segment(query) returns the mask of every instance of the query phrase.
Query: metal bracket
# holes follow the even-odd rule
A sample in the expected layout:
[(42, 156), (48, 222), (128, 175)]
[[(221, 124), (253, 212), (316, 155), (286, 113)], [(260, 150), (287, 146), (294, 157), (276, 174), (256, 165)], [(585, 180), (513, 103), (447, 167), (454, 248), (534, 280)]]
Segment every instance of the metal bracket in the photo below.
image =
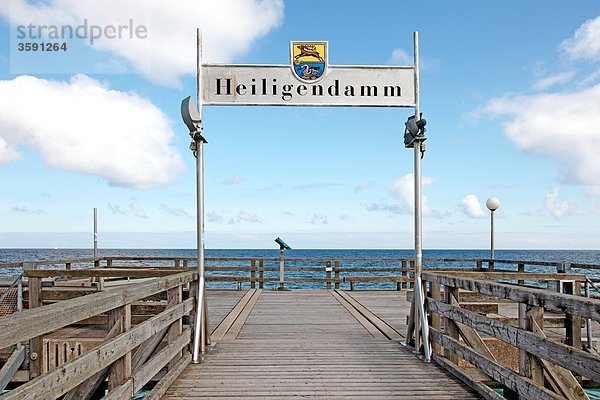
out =
[(189, 134), (192, 139), (192, 141), (190, 144), (189, 148), (193, 153), (194, 157), (197, 158), (197, 154), (198, 142), (207, 143), (208, 143), (204, 136), (202, 134), (202, 130), (203, 130), (201, 126), (198, 126), (196, 131), (190, 132)]

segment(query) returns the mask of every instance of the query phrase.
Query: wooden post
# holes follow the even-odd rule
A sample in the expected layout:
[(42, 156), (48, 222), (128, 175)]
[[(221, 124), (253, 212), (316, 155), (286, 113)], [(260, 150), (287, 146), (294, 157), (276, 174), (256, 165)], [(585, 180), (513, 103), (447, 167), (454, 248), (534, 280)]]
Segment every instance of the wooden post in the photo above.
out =
[(251, 274), (251, 282), (250, 287), (253, 289), (255, 289), (256, 285), (255, 281), (256, 279), (256, 261), (254, 260), (251, 261), (251, 266), (250, 270)]
[(331, 289), (331, 279), (332, 273), (331, 275), (332, 270), (332, 266), (331, 261), (327, 261), (326, 264), (326, 270), (325, 268), (326, 274), (326, 289)]
[[(131, 352), (130, 351), (113, 363), (110, 369), (108, 377), (108, 385), (109, 391), (125, 383), (131, 375)], [(131, 304), (122, 306), (108, 312), (108, 328), (110, 332), (112, 327), (119, 324), (121, 329), (117, 328), (119, 333), (126, 332), (131, 329)]]
[(206, 294), (205, 294), (203, 302), (204, 303), (203, 312), (203, 319), (202, 340), (204, 341), (205, 345), (210, 346), (211, 344), (210, 327), (209, 323), (208, 306)]
[[(528, 363), (528, 373), (530, 378), (537, 384), (544, 387), (544, 370), (542, 365), (540, 361), (536, 356), (528, 355), (527, 359)], [(536, 325), (543, 329), (544, 309), (543, 307), (531, 306), (527, 306), (526, 312), (527, 316), (528, 330), (532, 332), (535, 330), (533, 320)]]
[(67, 270), (71, 270), (72, 268), (72, 263), (69, 262), (65, 264), (66, 271)]
[[(528, 325), (527, 320), (527, 304), (523, 303), (518, 303), (518, 325), (519, 329), (526, 330)], [(527, 376), (527, 353), (524, 349), (519, 349), (519, 373), (523, 376)]]
[[(565, 313), (565, 343), (578, 349), (582, 348), (581, 332), (582, 326), (582, 318), (578, 315)], [(565, 282), (563, 285), (566, 294), (577, 296), (581, 295), (581, 282)]]
[[(406, 276), (408, 275), (408, 271), (406, 271), (407, 266), (407, 262), (406, 260), (402, 260), (401, 263), (402, 270), (401, 272), (401, 276)], [(407, 288), (407, 282), (403, 282), (402, 281), (401, 286), (403, 289)]]
[(180, 261), (179, 259), (175, 259), (175, 267), (178, 268), (180, 267)]
[[(43, 369), (45, 362), (43, 355), (43, 336), (39, 336), (29, 340), (30, 345), (29, 356), (30, 360), (29, 367), (29, 376), (31, 380), (39, 376), (43, 373)], [(29, 304), (30, 309), (36, 308), (42, 306), (42, 285), (41, 278), (29, 277), (28, 280)], [(35, 265), (31, 263), (23, 263), (23, 270), (32, 269), (36, 269)]]
[[(410, 262), (410, 268), (413, 272), (414, 273), (415, 266), (415, 262), (416, 261), (412, 260)], [(414, 289), (413, 285), (414, 286), (412, 281), (410, 282), (408, 282), (408, 287)]]
[[(543, 367), (539, 359), (531, 354), (522, 349), (519, 349), (519, 373), (524, 376), (530, 379), (540, 386), (544, 386), (544, 372)], [(536, 325), (542, 329), (543, 329), (543, 315), (544, 311), (543, 307), (531, 306), (524, 303), (519, 303), (519, 328), (532, 332), (534, 332)]]
[(483, 268), (483, 261), (481, 260), (477, 260), (476, 267), (477, 270), (482, 270)]
[[(448, 318), (444, 318), (445, 326), (445, 332), (452, 338), (459, 341), (459, 331), (458, 327), (454, 321)], [(459, 297), (459, 289), (447, 286), (445, 286), (445, 299), (446, 303), (452, 305), (452, 296), (458, 303)], [(449, 359), (453, 364), (458, 364), (459, 359), (457, 355), (445, 348), (445, 357)]]
[(415, 346), (414, 345), (415, 323), (415, 311), (416, 297), (413, 293), (407, 324), (407, 333), (405, 338), (406, 340), (406, 344)]
[(107, 265), (106, 266), (107, 268), (111, 268), (113, 263), (113, 260), (111, 259), (107, 259), (106, 261)]
[(494, 261), (490, 260), (488, 263), (488, 268), (491, 270), (495, 269), (494, 268)]
[(336, 290), (337, 289), (340, 289), (340, 281), (339, 283), (340, 275), (340, 261), (337, 261), (337, 259), (334, 263), (334, 277), (336, 281), (334, 286)]
[[(195, 329), (199, 328), (194, 325), (195, 319), (197, 302), (196, 298), (198, 294), (198, 280), (193, 280), (195, 281), (190, 282), (189, 288), (189, 292), (188, 298), (194, 298), (195, 300), (193, 301), (194, 307), (190, 310), (189, 317), (189, 321), (188, 325), (194, 329)], [(190, 343), (190, 354), (192, 351), (192, 347), (193, 343)]]
[(188, 268), (188, 261), (189, 260), (185, 259), (183, 261), (183, 268)]
[[(524, 273), (525, 271), (525, 264), (523, 263), (519, 263), (518, 266), (518, 272), (520, 273)], [(524, 280), (518, 280), (518, 284), (520, 285), (524, 285)]]
[(263, 289), (264, 287), (264, 260), (260, 260), (259, 263), (259, 289)]
[[(176, 340), (183, 331), (183, 327), (182, 318), (180, 318), (172, 323), (168, 330), (167, 335), (167, 339), (169, 344)], [(167, 302), (169, 306), (178, 304), (182, 302), (182, 286), (178, 286), (167, 291)], [(181, 351), (176, 354), (176, 356), (168, 363), (168, 370), (170, 371), (179, 360), (182, 355)]]
[[(433, 300), (440, 301), (442, 300), (441, 287), (439, 283), (430, 282), (431, 297)], [(432, 312), (431, 319), (432, 328), (436, 330), (441, 331), (442, 317), (438, 314)], [(442, 349), (440, 344), (433, 342), (432, 345), (432, 349), (435, 354), (442, 355)]]

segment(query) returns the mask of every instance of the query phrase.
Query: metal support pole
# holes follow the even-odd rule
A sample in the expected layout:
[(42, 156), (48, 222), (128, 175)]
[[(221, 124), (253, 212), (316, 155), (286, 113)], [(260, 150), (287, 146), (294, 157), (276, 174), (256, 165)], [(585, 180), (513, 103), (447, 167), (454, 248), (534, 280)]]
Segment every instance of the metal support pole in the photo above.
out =
[(279, 290), (284, 290), (284, 270), (285, 266), (284, 255), (284, 250), (282, 247), (280, 250), (280, 273), (279, 280), (280, 284), (279, 286)]
[(491, 223), (490, 236), (490, 248), (491, 250), (490, 257), (493, 261), (494, 257), (494, 211), (491, 210), (490, 212), (491, 217), (490, 218)]
[[(204, 176), (203, 149), (204, 139), (201, 134), (201, 126), (199, 134), (195, 134), (193, 138), (196, 145), (197, 192), (197, 257), (199, 281), (196, 302), (196, 312), (194, 328), (193, 353), (192, 363), (201, 363), (200, 353), (204, 353), (205, 348), (205, 344), (202, 338), (202, 331), (205, 325), (203, 320), (205, 303), (204, 299), (205, 295), (205, 281), (204, 272), (205, 268), (204, 249)], [(197, 34), (197, 105), (200, 116), (202, 115), (201, 86), (202, 70), (202, 44), (200, 31), (198, 28)]]
[(96, 259), (97, 257), (97, 246), (98, 242), (97, 223), (97, 208), (93, 208), (93, 227), (94, 231), (93, 235), (93, 258)]
[[(427, 319), (424, 308), (424, 295), (422, 291), (422, 283), (421, 279), (422, 265), (422, 177), (421, 167), (422, 145), (424, 138), (416, 138), (414, 144), (414, 183), (415, 205), (414, 223), (415, 239), (415, 264), (414, 289), (416, 296), (419, 318), (415, 318), (415, 345), (418, 349), (420, 342), (419, 337), (419, 324), (421, 332), (424, 351), (424, 361), (430, 362), (430, 352), (428, 336), (429, 333)], [(420, 90), (419, 83), (420, 79), (419, 62), (419, 53), (418, 32), (414, 32), (414, 36), (415, 98), (415, 120), (420, 119)]]
[[(588, 350), (592, 350), (593, 349), (592, 338), (592, 333), (591, 322), (592, 322), (590, 318), (587, 318), (586, 321), (587, 344), (587, 346)], [(586, 279), (584, 287), (586, 299), (590, 297), (590, 291), (589, 289), (590, 285), (588, 281)]]
[(23, 282), (23, 277), (22, 275), (18, 277), (17, 296), (17, 312), (21, 312), (23, 309), (23, 287), (22, 280)]

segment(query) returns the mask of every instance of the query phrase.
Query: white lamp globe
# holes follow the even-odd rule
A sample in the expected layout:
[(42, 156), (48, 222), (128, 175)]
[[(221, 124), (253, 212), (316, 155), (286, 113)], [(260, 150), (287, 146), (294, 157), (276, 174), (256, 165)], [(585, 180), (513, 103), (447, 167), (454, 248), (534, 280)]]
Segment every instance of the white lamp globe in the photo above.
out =
[(486, 204), (487, 208), (491, 211), (493, 211), (497, 210), (500, 206), (500, 202), (498, 198), (494, 197), (490, 197), (486, 202)]

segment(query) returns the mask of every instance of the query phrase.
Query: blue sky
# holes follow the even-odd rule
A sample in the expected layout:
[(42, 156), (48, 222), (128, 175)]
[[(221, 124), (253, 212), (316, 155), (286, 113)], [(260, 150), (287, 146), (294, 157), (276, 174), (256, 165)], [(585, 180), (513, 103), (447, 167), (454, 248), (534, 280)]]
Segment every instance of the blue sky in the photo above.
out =
[[(423, 163), (425, 203), (424, 248), (487, 248), (489, 216), (484, 200), (496, 195), (503, 205), (496, 214), (497, 248), (592, 249), (600, 248), (600, 18), (598, 1), (410, 2), (384, 1), (327, 1), (307, 10), (304, 2), (257, 1), (173, 1), (109, 0), (102, 2), (73, 0), (34, 2), (11, 0), (0, 4), (0, 247), (87, 247), (91, 244), (92, 208), (98, 207), (100, 247), (195, 248), (195, 160), (188, 149), (189, 137), (178, 113), (181, 99), (195, 93), (195, 27), (202, 27), (207, 62), (288, 64), (290, 40), (329, 40), (329, 64), (411, 64), (413, 31), (419, 31), (422, 57), (421, 107), (427, 119), (427, 150)], [(411, 109), (277, 107), (205, 107), (204, 114), (206, 173), (206, 243), (208, 248), (270, 248), (278, 235), (296, 248), (410, 248), (414, 245), (411, 194), (412, 152), (403, 148), (402, 133)], [(82, 40), (69, 39), (66, 53), (18, 52), (17, 25), (78, 25), (84, 19), (101, 26), (131, 21), (147, 28), (147, 38), (100, 39), (92, 45)]]

